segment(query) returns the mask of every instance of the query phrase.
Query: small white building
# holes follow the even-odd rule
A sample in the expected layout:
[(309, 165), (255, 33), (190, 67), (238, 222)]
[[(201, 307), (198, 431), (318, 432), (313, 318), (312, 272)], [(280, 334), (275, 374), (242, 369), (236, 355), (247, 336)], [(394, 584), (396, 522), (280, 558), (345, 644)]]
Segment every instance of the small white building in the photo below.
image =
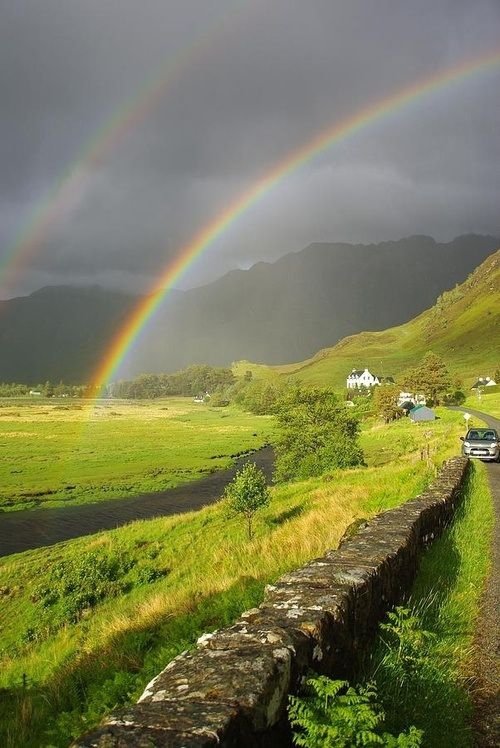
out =
[(398, 398), (398, 406), (401, 407), (405, 403), (411, 402), (415, 405), (426, 405), (426, 399), (424, 395), (400, 391)]
[(470, 388), (473, 389), (478, 389), (482, 387), (494, 386), (496, 385), (496, 381), (488, 376), (484, 377), (479, 377), (475, 384)]

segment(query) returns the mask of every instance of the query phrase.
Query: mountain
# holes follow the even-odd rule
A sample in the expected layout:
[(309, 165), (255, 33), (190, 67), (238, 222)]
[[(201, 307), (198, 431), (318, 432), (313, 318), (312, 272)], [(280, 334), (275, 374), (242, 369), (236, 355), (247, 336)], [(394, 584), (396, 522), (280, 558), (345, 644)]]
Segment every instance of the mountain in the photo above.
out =
[(89, 379), (97, 363), (104, 354), (111, 336), (124, 320), (127, 312), (138, 299), (129, 295), (113, 292), (97, 287), (80, 288), (61, 286), (45, 287), (29, 296), (0, 301), (0, 381), (12, 381), (33, 384), (49, 380), (55, 382), (62, 380), (68, 383), (82, 383)]
[[(205, 287), (169, 294), (134, 346), (130, 364), (121, 373), (128, 376), (147, 371), (171, 371), (192, 363), (225, 365), (242, 358), (276, 364), (306, 359), (320, 349), (358, 331), (381, 329), (404, 322), (430, 306), (442, 291), (460, 282), (500, 244), (500, 240), (487, 236), (467, 235), (446, 244), (436, 243), (431, 237), (419, 236), (375, 245), (313, 244), (300, 252), (286, 255), (274, 263), (259, 263), (248, 270), (233, 271)], [(109, 346), (110, 342), (138, 298), (97, 288), (50, 287), (26, 297), (0, 302), (0, 380), (34, 383), (48, 379), (75, 382), (86, 381)]]
[(374, 245), (328, 244), (312, 244), (296, 254), (289, 254), (273, 263), (259, 263), (245, 271), (234, 271), (206, 286), (188, 291), (159, 312), (135, 349), (135, 371), (175, 369), (192, 363), (227, 364), (243, 358), (270, 364), (280, 364), (307, 358), (323, 347), (332, 345), (345, 336), (365, 330), (383, 329), (407, 321), (431, 305), (442, 291), (460, 282), (494, 250), (500, 246), (500, 240), (493, 237), (468, 235), (446, 244), (438, 244), (431, 237), (420, 236)]
[[(442, 357), (453, 374), (461, 378), (468, 387), (481, 375), (492, 376), (500, 364), (500, 249), (484, 261), (461, 285), (441, 294), (433, 306), (408, 323), (379, 332), (364, 332), (347, 337), (332, 347), (320, 351), (308, 361), (288, 366), (275, 367), (270, 371), (310, 384), (327, 385), (342, 389), (350, 370), (368, 367), (371, 371), (383, 376), (395, 376), (418, 363), (429, 349)], [(264, 375), (257, 370), (256, 376)], [(244, 365), (241, 370), (252, 366)]]

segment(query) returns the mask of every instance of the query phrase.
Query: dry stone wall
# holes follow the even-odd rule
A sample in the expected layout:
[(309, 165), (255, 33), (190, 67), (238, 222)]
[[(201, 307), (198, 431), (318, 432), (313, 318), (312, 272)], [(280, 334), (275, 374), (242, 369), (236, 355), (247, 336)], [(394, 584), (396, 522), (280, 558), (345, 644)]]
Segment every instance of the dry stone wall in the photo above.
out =
[(377, 516), (335, 550), (280, 578), (277, 583), (267, 586), (263, 603), (257, 608), (243, 613), (233, 626), (201, 637), (196, 648), (177, 657), (148, 685), (138, 703), (115, 713), (104, 724), (75, 743), (78, 748), (115, 748), (134, 747), (197, 748), (215, 746), (242, 748), (275, 748), (292, 745), (285, 711), (289, 694), (296, 692), (309, 669), (336, 677), (350, 677), (388, 608), (400, 602), (412, 584), (422, 550), (440, 535), (453, 516), (467, 469), (465, 458), (455, 458), (445, 463), (436, 480), (423, 494), (403, 505)]

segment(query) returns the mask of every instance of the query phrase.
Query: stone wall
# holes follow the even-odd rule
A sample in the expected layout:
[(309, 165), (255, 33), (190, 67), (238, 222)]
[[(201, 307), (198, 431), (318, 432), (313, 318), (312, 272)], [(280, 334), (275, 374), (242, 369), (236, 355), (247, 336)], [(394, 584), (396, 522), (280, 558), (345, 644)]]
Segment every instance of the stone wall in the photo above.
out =
[(377, 516), (335, 550), (280, 578), (277, 583), (267, 586), (263, 603), (257, 608), (243, 613), (233, 626), (201, 637), (196, 648), (177, 657), (148, 685), (138, 703), (115, 713), (102, 726), (78, 740), (74, 745), (80, 748), (121, 748), (126, 746), (182, 748), (198, 748), (218, 745), (248, 748), (291, 746), (291, 740), (286, 719), (286, 706), (289, 693), (296, 693), (305, 674), (310, 669), (336, 677), (350, 677), (360, 655), (366, 650), (387, 608), (400, 602), (412, 584), (422, 550), (439, 535), (453, 516), (467, 468), (465, 458), (455, 458), (445, 463), (434, 483), (420, 496), (399, 507)]

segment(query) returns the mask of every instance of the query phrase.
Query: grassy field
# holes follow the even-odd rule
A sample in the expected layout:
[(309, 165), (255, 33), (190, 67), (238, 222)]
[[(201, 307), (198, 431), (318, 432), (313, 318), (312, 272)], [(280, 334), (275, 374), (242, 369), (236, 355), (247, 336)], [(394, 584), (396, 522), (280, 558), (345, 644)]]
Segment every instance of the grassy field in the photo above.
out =
[[(332, 347), (323, 349), (309, 360), (284, 366), (268, 367), (275, 373), (309, 384), (344, 389), (347, 374), (352, 370), (366, 367), (382, 376), (397, 376), (407, 369), (416, 365), (429, 350), (441, 356), (452, 374), (462, 379), (467, 388), (483, 373), (493, 374), (499, 364), (498, 353), (500, 346), (500, 250), (480, 266), (464, 283), (441, 295), (435, 306), (405, 324), (378, 332), (365, 332), (345, 338)], [(255, 377), (270, 376), (265, 367), (258, 366), (252, 371)], [(253, 369), (246, 363), (237, 372)]]
[(0, 565), (0, 628), (2, 632), (0, 662), (0, 719), (4, 732), (0, 742), (7, 747), (51, 745), (63, 746), (119, 703), (138, 696), (147, 681), (174, 656), (194, 643), (198, 635), (233, 620), (241, 611), (260, 602), (265, 584), (337, 544), (346, 527), (358, 517), (366, 517), (416, 496), (434, 475), (437, 463), (458, 451), (458, 436), (463, 430), (461, 414), (442, 411), (434, 424), (413, 424), (406, 420), (385, 427), (373, 420), (367, 423), (362, 436), (368, 467), (333, 472), (315, 480), (273, 487), (271, 505), (258, 515), (253, 541), (247, 541), (244, 524), (229, 516), (221, 503), (192, 514), (135, 523), (119, 529), (6, 558)]
[(433, 748), (468, 748), (472, 745), (470, 688), (473, 671), (473, 639), (481, 594), (491, 563), (490, 543), (494, 518), (492, 501), (484, 466), (476, 462), (466, 488), (464, 501), (459, 509), (454, 523), (424, 556), (405, 615), (394, 618), (381, 634), (381, 639), (369, 677), (375, 678), (386, 714), (388, 729), (397, 732), (413, 724), (424, 731), (423, 745)]
[(485, 389), (480, 395), (474, 394), (468, 397), (463, 407), (467, 407), (490, 414), (500, 419), (500, 388), (497, 384), (497, 386)]
[(162, 490), (230, 466), (233, 454), (259, 448), (269, 440), (273, 430), (272, 418), (252, 415), (232, 407), (217, 409), (194, 403), (189, 397), (150, 401), (103, 401), (91, 403), (61, 398), (44, 400), (12, 399), (0, 400), (0, 442), (2, 446), (2, 459), (0, 463), (0, 511), (83, 503)]

